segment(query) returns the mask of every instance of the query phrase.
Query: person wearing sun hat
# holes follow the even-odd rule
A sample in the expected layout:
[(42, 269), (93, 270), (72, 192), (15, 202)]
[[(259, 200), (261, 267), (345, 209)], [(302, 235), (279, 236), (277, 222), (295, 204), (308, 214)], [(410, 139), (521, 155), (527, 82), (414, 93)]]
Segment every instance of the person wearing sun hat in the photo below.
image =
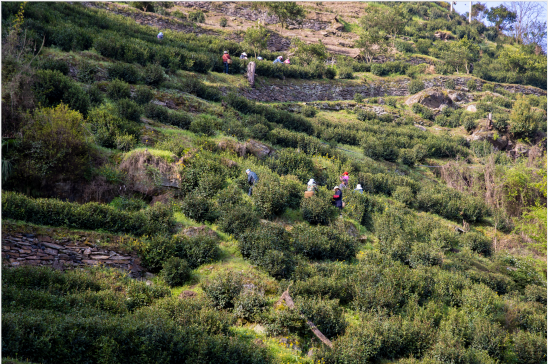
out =
[(240, 57), (240, 59), (247, 59), (247, 53), (243, 52)]
[(357, 191), (361, 194), (363, 194), (363, 189), (361, 185), (362, 184), (357, 184), (356, 189), (353, 191)]
[(343, 202), (342, 199), (342, 192), (339, 186), (334, 186), (336, 187), (333, 187), (334, 192), (333, 199), (333, 205), (338, 208), (339, 208), (340, 212), (340, 216), (342, 217)]
[(308, 183), (307, 184), (307, 190), (304, 195), (305, 198), (308, 198), (313, 196), (318, 190), (317, 185), (314, 179), (310, 179)]

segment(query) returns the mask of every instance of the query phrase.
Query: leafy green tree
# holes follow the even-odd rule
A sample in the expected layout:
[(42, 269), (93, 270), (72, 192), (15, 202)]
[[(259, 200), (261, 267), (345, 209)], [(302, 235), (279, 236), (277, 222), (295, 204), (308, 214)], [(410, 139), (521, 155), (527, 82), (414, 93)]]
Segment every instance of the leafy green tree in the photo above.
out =
[(267, 2), (265, 6), (269, 9), (269, 13), (278, 17), (280, 21), (282, 29), (284, 28), (284, 25), (287, 26), (288, 21), (297, 21), (305, 17), (305, 11), (303, 7), (296, 4), (296, 2)]
[(385, 38), (384, 35), (374, 30), (370, 31), (362, 31), (359, 39), (355, 42), (355, 46), (359, 48), (361, 54), (369, 63), (372, 62), (373, 58), (386, 54), (388, 51), (388, 43)]
[(542, 112), (534, 112), (528, 102), (523, 98), (519, 98), (514, 104), (510, 117), (510, 132), (515, 136), (519, 138), (526, 138), (531, 136), (539, 129), (540, 121), (545, 118)]
[(512, 23), (516, 22), (517, 15), (513, 12), (508, 9), (505, 5), (502, 4), (497, 7), (491, 8), (487, 13), (487, 20), (492, 23), (494, 23), (496, 27), (499, 32), (512, 29)]
[(269, 37), (268, 32), (265, 27), (260, 25), (256, 27), (251, 27), (247, 29), (244, 38), (244, 42), (245, 46), (252, 49), (254, 53), (255, 57), (263, 50), (267, 48), (267, 44)]
[(470, 72), (470, 63), (477, 61), (479, 58), (479, 53), (480, 49), (478, 45), (471, 41), (466, 36), (458, 42), (451, 43), (447, 51), (442, 52), (442, 56), (447, 63), (453, 66), (457, 69), (457, 73), (459, 67), (464, 67), (468, 75)]
[(367, 14), (360, 19), (360, 24), (364, 31), (369, 32), (381, 32), (391, 37), (392, 39), (392, 46), (396, 45), (395, 44), (396, 37), (403, 32), (405, 26), (408, 20), (406, 14), (402, 10), (402, 6), (396, 6), (388, 8), (376, 6), (368, 6), (367, 10)]
[(296, 37), (292, 39), (291, 50), (294, 54), (294, 56), (299, 58), (301, 62), (305, 65), (309, 65), (315, 61), (322, 61), (326, 59), (328, 55), (326, 46), (322, 43), (321, 39), (318, 43), (307, 44), (299, 38)]

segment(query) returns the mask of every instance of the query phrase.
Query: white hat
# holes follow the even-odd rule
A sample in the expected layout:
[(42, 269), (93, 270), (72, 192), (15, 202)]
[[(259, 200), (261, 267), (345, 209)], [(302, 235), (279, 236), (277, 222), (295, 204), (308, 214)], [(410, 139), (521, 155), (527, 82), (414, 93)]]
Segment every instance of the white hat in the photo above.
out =
[(361, 184), (357, 184), (356, 190), (357, 189), (362, 189), (362, 188)]
[(246, 56), (248, 55), (244, 52), (243, 51), (242, 55)]
[(335, 186), (333, 189), (333, 190), (338, 189), (340, 190), (340, 187), (339, 186)]
[(248, 173), (252, 171), (250, 169), (246, 169), (246, 173)]
[(228, 51), (225, 51), (222, 53), (227, 54), (228, 54)]
[(279, 56), (276, 58), (280, 59), (283, 59), (283, 56)]
[(314, 179), (310, 179), (308, 183), (308, 185), (311, 185), (316, 183)]

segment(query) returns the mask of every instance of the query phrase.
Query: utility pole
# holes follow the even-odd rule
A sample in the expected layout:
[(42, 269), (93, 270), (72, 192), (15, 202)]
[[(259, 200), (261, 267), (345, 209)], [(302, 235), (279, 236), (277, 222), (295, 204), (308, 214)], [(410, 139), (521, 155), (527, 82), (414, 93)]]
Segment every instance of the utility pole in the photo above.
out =
[(469, 23), (471, 23), (472, 11), (472, 1), (470, 1), (469, 16)]

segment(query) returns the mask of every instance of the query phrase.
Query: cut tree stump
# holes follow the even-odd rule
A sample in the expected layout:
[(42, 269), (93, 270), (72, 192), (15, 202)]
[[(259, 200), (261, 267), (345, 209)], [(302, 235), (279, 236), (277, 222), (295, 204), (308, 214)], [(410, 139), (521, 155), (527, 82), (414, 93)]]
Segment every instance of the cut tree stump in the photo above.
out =
[(255, 76), (256, 64), (255, 62), (249, 62), (248, 66), (247, 67), (247, 77), (251, 87), (253, 88), (254, 86), (254, 80)]
[[(321, 332), (315, 325), (314, 323), (313, 323), (301, 314), (300, 316), (306, 320), (307, 324), (318, 339), (331, 348), (332, 348), (332, 342), (326, 337)], [(291, 309), (295, 309), (295, 305), (294, 302), (289, 294), (288, 289), (289, 291), (289, 286), (286, 291), (284, 291), (282, 295), (278, 301), (277, 304), (281, 304), (281, 301), (285, 301), (286, 305)]]

